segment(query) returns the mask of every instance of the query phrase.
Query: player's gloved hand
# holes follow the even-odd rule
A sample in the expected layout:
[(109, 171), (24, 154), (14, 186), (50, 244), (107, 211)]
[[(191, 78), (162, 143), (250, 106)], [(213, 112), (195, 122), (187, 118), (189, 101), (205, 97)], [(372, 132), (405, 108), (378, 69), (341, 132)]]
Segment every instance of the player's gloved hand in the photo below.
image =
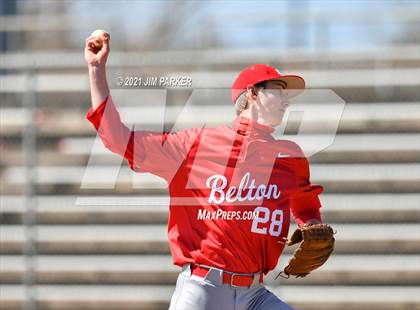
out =
[(284, 269), (279, 275), (284, 273), (286, 278), (290, 277), (290, 275), (298, 277), (304, 277), (314, 270), (323, 265), (328, 259), (333, 252), (335, 239), (334, 238), (334, 232), (330, 225), (318, 223), (319, 224), (306, 224), (302, 227), (297, 228), (286, 244), (290, 246), (299, 243), (301, 244), (299, 246), (295, 251), (287, 266)]

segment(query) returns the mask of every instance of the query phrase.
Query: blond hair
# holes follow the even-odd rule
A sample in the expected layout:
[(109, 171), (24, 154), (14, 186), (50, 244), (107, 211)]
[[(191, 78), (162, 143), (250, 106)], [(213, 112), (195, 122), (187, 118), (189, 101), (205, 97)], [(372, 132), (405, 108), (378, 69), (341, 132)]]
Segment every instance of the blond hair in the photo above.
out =
[[(236, 114), (239, 115), (245, 110), (249, 107), (249, 104), (247, 96), (247, 92), (245, 89), (245, 91), (241, 93), (237, 99), (235, 101), (235, 106)], [(266, 84), (266, 81), (264, 81), (254, 85), (254, 86), (257, 90), (257, 93), (261, 88), (265, 88)]]
[(237, 98), (235, 102), (235, 106), (236, 114), (239, 115), (245, 110), (248, 108), (248, 104), (247, 93), (246, 91), (242, 93), (241, 93), (239, 97)]

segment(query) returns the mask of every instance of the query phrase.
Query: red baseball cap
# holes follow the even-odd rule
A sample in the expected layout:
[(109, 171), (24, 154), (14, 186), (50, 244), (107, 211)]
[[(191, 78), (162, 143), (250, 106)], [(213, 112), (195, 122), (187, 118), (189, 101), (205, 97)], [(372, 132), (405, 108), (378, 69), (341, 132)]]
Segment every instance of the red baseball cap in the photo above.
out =
[(261, 82), (265, 81), (276, 80), (280, 80), (284, 82), (285, 89), (288, 89), (287, 94), (288, 97), (294, 97), (301, 93), (305, 87), (305, 82), (303, 78), (299, 76), (295, 75), (283, 75), (275, 68), (265, 64), (254, 64), (242, 70), (235, 80), (232, 85), (232, 90), (231, 99), (234, 104), (241, 93), (245, 91), (249, 85), (254, 85)]

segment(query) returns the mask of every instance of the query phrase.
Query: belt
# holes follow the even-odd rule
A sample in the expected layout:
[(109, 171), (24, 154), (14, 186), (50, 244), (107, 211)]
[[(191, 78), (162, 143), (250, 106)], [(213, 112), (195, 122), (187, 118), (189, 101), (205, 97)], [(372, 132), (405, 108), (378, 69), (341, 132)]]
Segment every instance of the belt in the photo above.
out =
[[(223, 275), (223, 283), (228, 284), (232, 287), (248, 287), (252, 286), (254, 280), (254, 276), (259, 275), (259, 283), (261, 284), (263, 281), (263, 273), (261, 272), (258, 274), (248, 274), (228, 272), (223, 270), (222, 277)], [(210, 269), (211, 268), (194, 264), (190, 265), (192, 275), (193, 274), (202, 277), (206, 276)]]

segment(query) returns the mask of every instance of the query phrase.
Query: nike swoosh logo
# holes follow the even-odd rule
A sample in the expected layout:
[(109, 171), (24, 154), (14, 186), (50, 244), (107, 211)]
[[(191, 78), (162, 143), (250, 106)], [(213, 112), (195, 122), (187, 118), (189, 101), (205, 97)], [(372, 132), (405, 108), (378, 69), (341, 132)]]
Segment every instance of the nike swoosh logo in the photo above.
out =
[(278, 153), (277, 158), (281, 158), (290, 157), (290, 155), (285, 153)]

